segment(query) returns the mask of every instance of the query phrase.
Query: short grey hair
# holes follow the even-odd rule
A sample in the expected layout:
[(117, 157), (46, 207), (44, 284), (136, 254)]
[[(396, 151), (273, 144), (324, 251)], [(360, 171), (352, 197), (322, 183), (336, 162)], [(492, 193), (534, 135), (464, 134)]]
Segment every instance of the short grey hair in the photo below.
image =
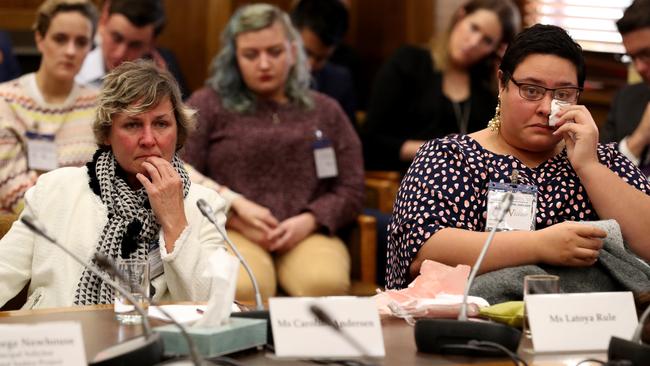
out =
[(190, 132), (194, 129), (196, 124), (195, 112), (183, 103), (178, 85), (174, 78), (168, 71), (158, 68), (152, 61), (142, 60), (131, 62), (124, 62), (105, 76), (102, 90), (99, 97), (93, 128), (96, 142), (101, 147), (106, 147), (105, 142), (110, 133), (113, 116), (118, 113), (137, 114), (145, 112), (155, 107), (165, 98), (169, 97), (178, 128), (177, 145), (177, 150), (183, 146)]
[(300, 36), (293, 26), (287, 14), (275, 6), (267, 4), (254, 4), (239, 8), (229, 21), (221, 36), (222, 49), (212, 61), (211, 70), (212, 75), (205, 83), (219, 93), (225, 108), (238, 112), (251, 112), (255, 110), (256, 102), (256, 96), (245, 84), (238, 66), (236, 54), (236, 37), (242, 33), (264, 29), (270, 27), (277, 22), (281, 24), (287, 38), (296, 47), (296, 61), (289, 73), (284, 90), (289, 100), (303, 108), (308, 109), (313, 106), (313, 101), (309, 92), (311, 76), (308, 69), (306, 57)]

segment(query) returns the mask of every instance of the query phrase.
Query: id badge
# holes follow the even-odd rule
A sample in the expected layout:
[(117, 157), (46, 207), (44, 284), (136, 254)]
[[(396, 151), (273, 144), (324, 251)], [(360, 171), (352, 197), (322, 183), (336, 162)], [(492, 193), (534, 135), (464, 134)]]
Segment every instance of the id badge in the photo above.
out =
[(494, 182), (488, 182), (488, 189), (486, 231), (492, 230), (498, 222), (498, 217), (502, 210), (501, 205), (504, 195), (508, 192), (512, 193), (513, 197), (512, 203), (502, 222), (497, 226), (497, 231), (510, 231), (514, 230), (531, 231), (535, 231), (535, 223), (537, 199), (537, 187), (531, 185)]
[(317, 177), (320, 179), (338, 177), (338, 172), (335, 151), (329, 139), (323, 137), (321, 131), (317, 129), (316, 134), (316, 140), (313, 145), (314, 155)]
[(151, 281), (164, 273), (164, 269), (162, 260), (160, 252), (159, 243), (155, 242), (150, 244), (148, 253), (148, 257), (150, 272), (150, 279)]
[(49, 171), (58, 168), (57, 148), (54, 139), (55, 135), (40, 134), (33, 132), (26, 132), (27, 143), (28, 163), (30, 170)]

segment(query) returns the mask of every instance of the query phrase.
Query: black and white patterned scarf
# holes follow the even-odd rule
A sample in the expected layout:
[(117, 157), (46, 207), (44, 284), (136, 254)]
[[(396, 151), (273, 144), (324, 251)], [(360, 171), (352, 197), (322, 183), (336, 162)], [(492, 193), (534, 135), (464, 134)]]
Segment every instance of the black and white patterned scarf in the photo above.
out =
[[(92, 161), (87, 164), (90, 180), (89, 184), (94, 193), (98, 195), (107, 208), (108, 214), (108, 221), (104, 227), (95, 250), (114, 259), (118, 257), (147, 260), (149, 247), (157, 247), (159, 231), (160, 227), (150, 206), (145, 188), (133, 190), (128, 186), (125, 178), (126, 174), (119, 166), (111, 150), (105, 149), (99, 149), (95, 154)], [(106, 304), (113, 303), (114, 299), (113, 289), (99, 278), (87, 269), (84, 269), (76, 290), (74, 304), (79, 305)], [(178, 173), (183, 181), (184, 198), (189, 191), (190, 180), (181, 160), (175, 155), (172, 161), (172, 165)]]

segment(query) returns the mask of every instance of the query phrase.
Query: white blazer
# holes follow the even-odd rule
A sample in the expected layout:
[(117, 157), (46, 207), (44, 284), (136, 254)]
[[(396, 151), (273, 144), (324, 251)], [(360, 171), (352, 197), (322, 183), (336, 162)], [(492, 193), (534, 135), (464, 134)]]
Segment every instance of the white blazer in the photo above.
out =
[[(107, 209), (99, 197), (92, 192), (86, 167), (59, 168), (40, 176), (36, 184), (25, 193), (25, 208), (20, 217), (27, 215), (44, 227), (47, 233), (76, 254), (90, 262), (103, 228), (107, 222)], [(41, 237), (33, 233), (20, 221), (16, 221), (9, 232), (0, 241), (0, 307), (18, 293), (31, 278), (28, 300), (22, 309), (72, 306), (83, 267), (58, 248)], [(152, 281), (155, 291), (154, 301), (205, 301), (209, 298), (210, 279), (203, 276), (210, 254), (225, 243), (222, 237), (212, 224), (202, 216), (196, 205), (197, 199), (204, 198), (214, 209), (221, 228), (225, 225), (225, 202), (216, 192), (193, 183), (184, 202), (188, 225), (176, 242), (172, 253), (166, 253), (162, 231), (159, 237), (164, 274)]]

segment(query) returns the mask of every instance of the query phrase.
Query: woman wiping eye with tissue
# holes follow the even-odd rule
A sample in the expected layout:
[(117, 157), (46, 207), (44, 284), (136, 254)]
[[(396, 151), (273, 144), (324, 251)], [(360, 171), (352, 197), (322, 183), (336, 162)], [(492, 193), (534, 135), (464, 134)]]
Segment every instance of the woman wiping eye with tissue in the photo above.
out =
[[(452, 266), (460, 264), (473, 265), (491, 228), (495, 226), (495, 205), (507, 190), (515, 196), (512, 207), (488, 251), (471, 294), (484, 297), (491, 303), (521, 298), (523, 278), (526, 274), (549, 273), (561, 275), (562, 292), (577, 292), (629, 290), (637, 292), (650, 291), (650, 270), (637, 259), (650, 260), (650, 246), (646, 240), (650, 217), (639, 213), (650, 211), (650, 186), (639, 170), (612, 145), (598, 145), (598, 129), (588, 109), (577, 101), (586, 77), (582, 49), (558, 26), (535, 25), (519, 34), (506, 50), (497, 75), (499, 82), (499, 104), (488, 128), (466, 136), (456, 135), (430, 141), (422, 147), (402, 182), (389, 231), (387, 283), (389, 288), (404, 288), (420, 271), (421, 264), (428, 259)], [(554, 100), (568, 103), (552, 114)]]

